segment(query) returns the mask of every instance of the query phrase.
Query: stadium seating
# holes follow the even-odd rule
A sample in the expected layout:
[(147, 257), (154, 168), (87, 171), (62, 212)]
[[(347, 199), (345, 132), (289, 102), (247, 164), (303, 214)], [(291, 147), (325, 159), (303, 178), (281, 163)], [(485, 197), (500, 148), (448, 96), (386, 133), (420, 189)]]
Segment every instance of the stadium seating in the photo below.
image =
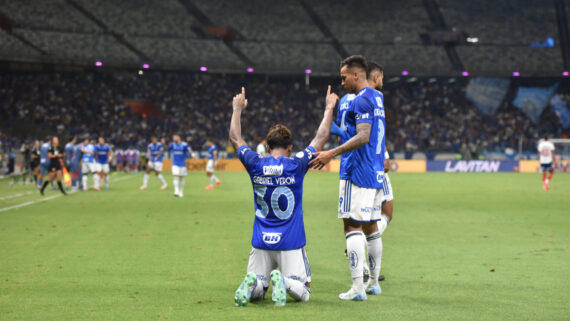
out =
[[(8, 60), (65, 63), (92, 65), (97, 58), (107, 66), (131, 67), (150, 62), (153, 68), (194, 71), (197, 66), (207, 65), (211, 70), (242, 72), (250, 66), (260, 72), (283, 73), (302, 73), (305, 68), (329, 75), (338, 73), (338, 61), (344, 53), (363, 54), (384, 64), (389, 74), (398, 74), (405, 69), (412, 75), (454, 76), (463, 70), (453, 69), (451, 61), (443, 46), (423, 44), (422, 35), (437, 28), (429, 17), (425, 2), (420, 0), (402, 0), (395, 2), (356, 0), (337, 0), (305, 1), (309, 11), (297, 0), (270, 1), (260, 0), (237, 1), (229, 0), (210, 1), (202, 0), (183, 1), (171, 0), (156, 1), (146, 0), (107, 1), (101, 0), (72, 0), (18, 1), (0, 0), (2, 26), (0, 58)], [(501, 75), (506, 76), (517, 70), (523, 75), (560, 75), (563, 67), (554, 6), (550, 1), (497, 1), (488, 0), (473, 2), (442, 0), (437, 1), (447, 28), (479, 38), (477, 45), (456, 45), (458, 56), (464, 68), (473, 74)], [(554, 48), (530, 48), (531, 43), (541, 42), (553, 37)], [(42, 50), (43, 54), (29, 46), (26, 42)], [(232, 42), (230, 49), (223, 39)], [(243, 57), (234, 48), (241, 50)]]
[[(245, 85), (250, 104), (244, 115), (244, 135), (249, 143), (254, 144), (265, 135), (268, 128), (278, 122), (289, 126), (294, 134), (294, 147), (300, 149), (307, 145), (314, 134), (322, 114), (326, 84), (338, 84), (338, 78), (316, 79), (309, 89), (305, 88), (302, 78), (280, 77), (267, 78), (254, 75), (226, 75), (203, 73), (166, 73), (149, 71), (140, 76), (135, 72), (101, 73), (5, 73), (0, 76), (0, 124), (4, 135), (10, 134), (18, 143), (23, 139), (57, 133), (64, 136), (84, 134), (105, 136), (113, 143), (121, 147), (136, 146), (141, 148), (152, 134), (168, 137), (177, 132), (195, 149), (200, 149), (206, 138), (212, 138), (223, 150), (227, 145), (228, 126), (231, 114), (230, 99), (241, 86)], [(387, 122), (387, 149), (394, 153), (403, 153), (405, 158), (432, 159), (436, 152), (460, 153), (465, 158), (477, 158), (481, 152), (503, 152), (508, 148), (518, 151), (521, 138), (523, 151), (534, 152), (536, 140), (545, 132), (558, 137), (569, 132), (563, 130), (555, 113), (547, 107), (536, 126), (526, 115), (506, 101), (493, 116), (485, 116), (465, 98), (466, 79), (432, 78), (404, 78), (397, 81), (388, 81), (384, 88)], [(134, 113), (125, 105), (125, 101), (146, 101), (153, 106), (161, 116), (155, 117)], [(566, 104), (570, 102), (567, 86), (560, 86), (558, 90)]]

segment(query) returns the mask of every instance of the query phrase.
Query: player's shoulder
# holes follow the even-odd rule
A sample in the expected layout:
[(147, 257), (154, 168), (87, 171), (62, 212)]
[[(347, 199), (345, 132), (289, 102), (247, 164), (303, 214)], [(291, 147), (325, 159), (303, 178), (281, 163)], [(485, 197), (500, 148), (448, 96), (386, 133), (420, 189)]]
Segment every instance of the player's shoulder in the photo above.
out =
[(348, 93), (343, 96), (342, 97), (340, 100), (342, 102), (347, 101), (349, 102), (355, 99), (357, 95), (353, 93)]

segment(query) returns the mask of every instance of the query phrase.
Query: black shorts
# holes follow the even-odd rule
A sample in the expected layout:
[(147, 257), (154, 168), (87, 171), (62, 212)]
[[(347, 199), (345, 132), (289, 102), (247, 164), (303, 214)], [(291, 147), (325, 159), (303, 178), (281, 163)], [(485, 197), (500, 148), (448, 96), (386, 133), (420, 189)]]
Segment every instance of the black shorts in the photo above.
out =
[(31, 162), (31, 166), (32, 170), (40, 166), (40, 164), (39, 160), (37, 161), (33, 161)]
[(50, 172), (59, 171), (57, 170), (62, 170), (62, 166), (61, 165), (58, 160), (58, 162), (50, 162), (48, 170)]

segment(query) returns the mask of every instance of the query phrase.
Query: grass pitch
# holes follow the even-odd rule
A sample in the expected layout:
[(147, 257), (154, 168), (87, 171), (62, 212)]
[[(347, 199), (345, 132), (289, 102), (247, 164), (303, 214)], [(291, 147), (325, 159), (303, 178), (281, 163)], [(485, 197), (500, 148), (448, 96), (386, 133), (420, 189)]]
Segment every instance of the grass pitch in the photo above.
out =
[(245, 275), (254, 213), (251, 187), (246, 173), (220, 173), (222, 187), (213, 191), (203, 190), (208, 178), (202, 173), (192, 173), (186, 178), (185, 198), (174, 198), (172, 188), (161, 192), (157, 179), (152, 177), (147, 191), (139, 191), (142, 175), (115, 174), (109, 191), (76, 193), (68, 197), (57, 197), (59, 192), (48, 190), (45, 201), (35, 202), (42, 197), (30, 185), (8, 188), (8, 180), (0, 180), (0, 320), (286, 320), (568, 320), (570, 313), (570, 174), (555, 174), (549, 192), (542, 191), (539, 174), (446, 174), (391, 174), (396, 197), (394, 218), (383, 237), (384, 251), (381, 273), (386, 276), (381, 297), (369, 296), (368, 302), (342, 302), (336, 297), (351, 285), (347, 261), (343, 254), (345, 243), (340, 222), (336, 217), (338, 178), (334, 173), (309, 173), (305, 181), (304, 208), (308, 242), (307, 251), (312, 271), (311, 297), (308, 303), (289, 302), (285, 308), (274, 308), (270, 299), (241, 308), (233, 307), (233, 293)]

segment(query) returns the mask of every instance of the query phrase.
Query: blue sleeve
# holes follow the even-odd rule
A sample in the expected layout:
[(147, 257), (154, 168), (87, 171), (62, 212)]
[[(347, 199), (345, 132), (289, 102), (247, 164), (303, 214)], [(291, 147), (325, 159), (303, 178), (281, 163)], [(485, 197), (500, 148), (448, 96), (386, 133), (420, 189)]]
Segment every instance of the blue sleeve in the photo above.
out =
[(368, 123), (372, 124), (374, 115), (374, 107), (370, 101), (359, 95), (353, 102), (354, 109), (356, 121), (356, 124), (363, 123)]
[(297, 153), (294, 158), (296, 162), (299, 166), (299, 172), (300, 174), (304, 174), (307, 172), (308, 168), (308, 164), (314, 157), (313, 155), (316, 151), (313, 146), (308, 146), (302, 151)]
[(259, 159), (259, 155), (255, 152), (250, 149), (248, 145), (244, 145), (239, 147), (237, 151), (238, 157), (244, 166), (248, 171), (253, 167), (258, 159)]
[(332, 124), (330, 134), (332, 135), (339, 136), (345, 139), (349, 139), (350, 138), (346, 130), (341, 129), (335, 122), (332, 122)]

